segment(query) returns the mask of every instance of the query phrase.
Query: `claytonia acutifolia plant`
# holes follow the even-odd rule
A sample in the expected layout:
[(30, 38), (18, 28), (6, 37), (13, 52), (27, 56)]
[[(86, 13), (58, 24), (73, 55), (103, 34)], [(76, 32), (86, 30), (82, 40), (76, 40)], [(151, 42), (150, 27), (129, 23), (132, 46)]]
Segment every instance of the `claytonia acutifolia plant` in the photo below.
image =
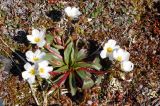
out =
[[(65, 47), (62, 53), (61, 53), (58, 51), (56, 51), (56, 54), (62, 55), (54, 57), (56, 56), (53, 54), (45, 54), (50, 58), (48, 58), (51, 63), (54, 67), (53, 71), (51, 72), (49, 72), (53, 77), (54, 86), (50, 89), (49, 94), (53, 92), (56, 88), (55, 86), (56, 84), (59, 89), (63, 84), (67, 84), (69, 85), (70, 93), (73, 95), (75, 95), (78, 89), (79, 88), (83, 89), (87, 89), (93, 86), (95, 82), (94, 81), (92, 78), (92, 75), (95, 75), (104, 74), (104, 72), (99, 71), (101, 68), (101, 66), (99, 62), (99, 58), (95, 58), (94, 61), (87, 61), (89, 62), (84, 61), (87, 55), (86, 49), (81, 49), (79, 50), (78, 46), (79, 42), (77, 41), (75, 45), (72, 39), (68, 39), (66, 43), (65, 42)], [(55, 49), (51, 47), (49, 51), (54, 50), (55, 52)]]
[(81, 15), (81, 11), (80, 13), (79, 8), (73, 7), (66, 7), (64, 10), (67, 16), (74, 19), (77, 18), (78, 18), (79, 15)]
[(23, 79), (29, 81), (27, 82), (31, 84), (35, 83), (35, 76), (36, 74), (35, 65), (31, 65), (30, 63), (26, 63), (24, 66), (24, 67), (26, 71), (22, 72), (22, 75)]
[(50, 73), (53, 69), (53, 67), (47, 65), (49, 65), (49, 62), (45, 60), (46, 61), (43, 61), (39, 63), (38, 64), (38, 73), (42, 79), (43, 78), (48, 79), (50, 76), (49, 71)]
[(41, 52), (38, 48), (35, 52), (29, 51), (26, 52), (26, 57), (29, 62), (36, 63), (42, 61), (44, 56), (45, 56), (46, 53), (45, 52)]
[(109, 57), (109, 60), (113, 60), (113, 51), (119, 48), (119, 45), (116, 45), (116, 41), (112, 39), (110, 39), (110, 41), (109, 39), (107, 43), (105, 43), (105, 44), (102, 51), (101, 51), (100, 55), (102, 59), (107, 58), (105, 57)]
[(29, 43), (35, 44), (39, 47), (43, 47), (44, 46), (46, 42), (44, 38), (45, 38), (45, 30), (43, 29), (39, 30), (37, 29), (33, 29), (32, 31), (32, 35), (27, 35), (27, 39), (31, 42)]
[(133, 70), (134, 66), (134, 64), (130, 61), (124, 61), (122, 62), (121, 63), (121, 70), (125, 72), (129, 72)]
[(118, 61), (120, 62), (127, 61), (129, 60), (130, 54), (130, 53), (123, 49), (119, 48), (118, 50), (113, 51), (113, 58)]

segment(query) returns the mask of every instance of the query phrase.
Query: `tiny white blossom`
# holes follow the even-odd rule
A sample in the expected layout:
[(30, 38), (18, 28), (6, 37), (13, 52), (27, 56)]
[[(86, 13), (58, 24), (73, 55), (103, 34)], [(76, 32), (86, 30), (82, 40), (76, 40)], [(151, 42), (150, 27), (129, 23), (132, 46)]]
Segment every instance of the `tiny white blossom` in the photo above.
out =
[(130, 54), (130, 53), (120, 48), (117, 50), (113, 51), (113, 58), (118, 61), (120, 62), (127, 61), (129, 60)]
[(64, 10), (67, 16), (72, 18), (75, 19), (73, 18), (78, 18), (79, 15), (81, 15), (81, 11), (80, 13), (79, 8), (73, 7), (66, 7)]
[(119, 47), (120, 46), (116, 45), (116, 41), (112, 39), (108, 40), (108, 42), (104, 45), (103, 49), (100, 54), (101, 58), (104, 58), (109, 57), (110, 60), (113, 60), (113, 51), (119, 48)]
[(24, 67), (26, 71), (22, 72), (22, 75), (23, 79), (28, 81), (28, 83), (33, 84), (31, 83), (35, 83), (35, 77), (36, 73), (35, 66), (30, 64), (31, 63), (26, 63), (24, 66)]
[(42, 59), (46, 54), (43, 52), (41, 52), (38, 48), (35, 52), (29, 51), (26, 52), (26, 57), (28, 61), (33, 62), (33, 63), (40, 62)]
[(129, 72), (133, 70), (134, 66), (134, 64), (130, 61), (123, 61), (121, 64), (121, 70), (127, 72)]
[(29, 43), (36, 44), (37, 44), (38, 47), (43, 47), (44, 46), (46, 42), (44, 38), (45, 36), (45, 30), (40, 30), (40, 31), (36, 29), (33, 29), (32, 31), (32, 35), (27, 35), (27, 39), (31, 42)]
[(92, 18), (87, 18), (88, 23), (89, 22), (92, 21)]
[(39, 63), (38, 64), (38, 73), (40, 76), (41, 77), (47, 79), (50, 77), (49, 71), (50, 73), (53, 69), (53, 67), (47, 65), (49, 65), (49, 62), (45, 60), (46, 61), (43, 61)]

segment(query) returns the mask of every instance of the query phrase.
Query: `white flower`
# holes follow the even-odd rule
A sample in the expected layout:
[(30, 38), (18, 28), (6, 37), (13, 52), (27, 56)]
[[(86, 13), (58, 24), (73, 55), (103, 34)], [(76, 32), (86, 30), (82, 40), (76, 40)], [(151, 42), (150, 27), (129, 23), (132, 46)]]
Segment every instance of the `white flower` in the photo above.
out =
[(39, 63), (38, 64), (38, 73), (40, 76), (41, 77), (47, 79), (50, 77), (49, 71), (50, 73), (53, 69), (53, 67), (47, 65), (50, 63), (47, 61), (43, 61)]
[(26, 56), (27, 60), (34, 63), (39, 62), (43, 59), (42, 58), (46, 55), (43, 51), (42, 53), (38, 48), (34, 53), (32, 51), (28, 51), (26, 52)]
[(26, 71), (22, 72), (22, 76), (24, 80), (27, 80), (30, 84), (35, 83), (35, 77), (36, 73), (35, 66), (28, 63), (27, 62), (24, 66), (24, 67)]
[(92, 18), (87, 18), (88, 23), (89, 22), (92, 21)]
[(130, 53), (120, 48), (120, 49), (113, 51), (113, 58), (118, 61), (120, 62), (127, 61), (129, 60), (130, 54)]
[(121, 64), (121, 70), (127, 72), (129, 72), (133, 70), (134, 66), (134, 64), (130, 61), (123, 61)]
[(81, 15), (81, 11), (80, 13), (79, 8), (73, 7), (66, 7), (64, 10), (67, 16), (73, 18), (78, 18), (79, 15)]
[(120, 46), (116, 45), (116, 41), (112, 39), (108, 40), (108, 42), (104, 45), (103, 49), (100, 54), (101, 58), (104, 58), (109, 57), (110, 60), (113, 60), (113, 51), (119, 48), (119, 47)]
[(29, 43), (36, 44), (37, 44), (38, 47), (43, 47), (44, 46), (46, 42), (44, 38), (45, 36), (45, 30), (40, 30), (40, 31), (36, 29), (33, 29), (32, 31), (32, 35), (27, 35), (27, 39), (31, 42)]

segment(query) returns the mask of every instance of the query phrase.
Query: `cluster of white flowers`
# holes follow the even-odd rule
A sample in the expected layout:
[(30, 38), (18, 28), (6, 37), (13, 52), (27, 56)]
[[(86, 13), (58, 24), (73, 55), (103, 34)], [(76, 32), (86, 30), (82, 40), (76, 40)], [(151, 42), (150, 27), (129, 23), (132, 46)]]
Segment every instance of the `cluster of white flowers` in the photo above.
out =
[(108, 41), (104, 46), (103, 49), (100, 54), (101, 58), (103, 58), (103, 59), (107, 57), (110, 58), (108, 59), (112, 61), (114, 60), (118, 60), (116, 61), (121, 62), (121, 70), (127, 72), (129, 72), (133, 70), (134, 66), (134, 65), (130, 60), (129, 62), (130, 53), (125, 50), (119, 47), (121, 46), (115, 44), (117, 43), (115, 40), (111, 39), (109, 40)]
[[(49, 62), (45, 60), (43, 60), (43, 59), (46, 54), (43, 52), (41, 52), (38, 48), (35, 52), (29, 51), (26, 52), (26, 58), (29, 62), (27, 62), (24, 66), (25, 70), (26, 71), (22, 72), (22, 76), (24, 80), (27, 80), (30, 84), (35, 83), (35, 76), (38, 75), (42, 78), (48, 79), (50, 76), (49, 72), (53, 70), (53, 67), (49, 66), (48, 67), (49, 63)], [(45, 43), (46, 42), (44, 38), (45, 34), (45, 31), (38, 31), (37, 29), (33, 29), (32, 31), (32, 35), (28, 35), (27, 37), (29, 41), (33, 44), (37, 44), (38, 47), (43, 47)], [(29, 63), (30, 61), (33, 65), (32, 65)]]

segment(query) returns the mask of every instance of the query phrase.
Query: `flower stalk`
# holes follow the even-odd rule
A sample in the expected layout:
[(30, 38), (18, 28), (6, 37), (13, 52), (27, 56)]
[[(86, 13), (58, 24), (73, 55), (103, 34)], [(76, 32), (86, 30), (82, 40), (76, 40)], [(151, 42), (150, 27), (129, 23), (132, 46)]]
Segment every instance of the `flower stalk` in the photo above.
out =
[(32, 88), (32, 84), (29, 83), (30, 88), (32, 93), (32, 95), (37, 105), (40, 106), (40, 104), (37, 98), (33, 87)]

